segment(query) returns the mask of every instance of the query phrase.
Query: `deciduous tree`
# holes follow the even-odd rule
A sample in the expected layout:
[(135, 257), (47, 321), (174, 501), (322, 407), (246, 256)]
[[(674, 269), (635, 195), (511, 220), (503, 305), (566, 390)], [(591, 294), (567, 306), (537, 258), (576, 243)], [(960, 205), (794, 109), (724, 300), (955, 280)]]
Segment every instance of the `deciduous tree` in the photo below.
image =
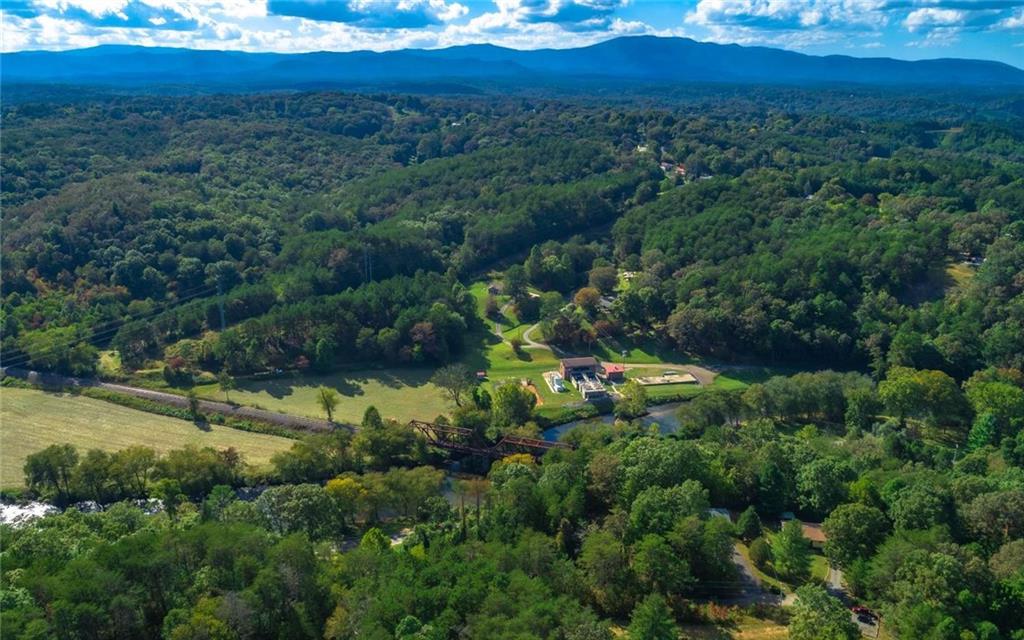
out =
[(333, 412), (340, 401), (339, 394), (333, 389), (322, 385), (318, 387), (316, 397), (318, 406), (326, 413), (328, 422), (333, 422)]
[(823, 588), (813, 585), (805, 585), (796, 590), (797, 600), (793, 606), (792, 616), (789, 627), (789, 640), (859, 640), (861, 634), (857, 626), (851, 619), (850, 613), (839, 600), (828, 594)]
[(442, 389), (447, 396), (457, 407), (462, 407), (463, 398), (476, 386), (476, 382), (472, 374), (464, 364), (456, 363), (439, 368), (433, 375), (431, 381), (437, 386)]
[(774, 566), (779, 575), (789, 581), (797, 581), (805, 579), (809, 575), (811, 564), (811, 554), (808, 540), (803, 536), (801, 522), (794, 520), (790, 520), (784, 524), (780, 532), (772, 539), (771, 546)]

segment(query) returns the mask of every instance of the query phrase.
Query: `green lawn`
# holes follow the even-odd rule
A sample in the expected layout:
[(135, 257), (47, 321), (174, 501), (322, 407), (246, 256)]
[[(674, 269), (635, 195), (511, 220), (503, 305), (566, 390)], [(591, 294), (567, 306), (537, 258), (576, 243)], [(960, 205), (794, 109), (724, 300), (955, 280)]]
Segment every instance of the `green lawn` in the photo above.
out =
[(468, 292), (473, 296), (476, 303), (478, 317), (485, 318), (486, 302), (489, 295), (487, 291), (489, 285), (489, 281), (479, 281), (474, 283), (468, 288)]
[[(368, 406), (374, 405), (383, 416), (403, 421), (414, 419), (431, 420), (451, 409), (441, 390), (429, 381), (434, 371), (430, 368), (383, 368), (345, 371), (323, 376), (309, 375), (298, 375), (266, 380), (237, 379), (238, 389), (230, 392), (230, 401), (281, 412), (312, 417), (325, 417), (316, 400), (317, 388), (322, 385), (335, 389), (342, 398), (334, 413), (335, 421), (359, 423)], [(224, 395), (215, 383), (196, 387), (197, 394), (205, 398), (224, 400)]]
[(475, 333), (467, 336), (467, 343), (472, 346), (462, 362), (473, 371), (483, 370), (488, 372), (488, 386), (492, 388), (494, 383), (509, 380), (530, 379), (539, 391), (545, 405), (558, 406), (581, 401), (579, 394), (574, 390), (563, 393), (555, 393), (550, 390), (543, 378), (543, 372), (558, 370), (558, 359), (551, 351), (543, 349), (522, 349), (517, 355), (508, 344), (500, 341), (492, 334)]
[(115, 451), (134, 445), (144, 445), (161, 452), (191, 444), (221, 448), (232, 446), (242, 452), (247, 462), (259, 466), (265, 466), (274, 453), (288, 449), (295, 441), (277, 436), (252, 433), (217, 425), (198, 426), (188, 421), (143, 412), (87, 397), (43, 392), (38, 390), (5, 387), (0, 389), (0, 487), (17, 487), (23, 484), (22, 467), (27, 456), (52, 444), (71, 443), (83, 451), (94, 448)]
[[(828, 579), (829, 565), (827, 558), (819, 552), (814, 552), (811, 557), (810, 575), (806, 582), (823, 584)], [(751, 566), (758, 577), (765, 584), (774, 586), (786, 593), (792, 592), (801, 583), (789, 583), (762, 571), (751, 562)], [(739, 541), (736, 545), (738, 551), (750, 562), (748, 546)], [(773, 537), (773, 534), (768, 534), (769, 540)]]
[[(230, 393), (233, 402), (299, 415), (324, 417), (316, 401), (316, 388), (321, 385), (337, 389), (342, 401), (335, 411), (335, 420), (357, 424), (368, 406), (374, 405), (386, 417), (404, 421), (412, 419), (431, 420), (453, 408), (438, 388), (429, 382), (433, 368), (392, 367), (347, 370), (325, 376), (297, 375), (268, 380), (238, 380), (238, 389)], [(493, 332), (494, 320), (486, 319), (484, 326), (466, 336), (466, 353), (458, 360), (472, 371), (486, 371), (489, 379), (483, 386), (492, 391), (494, 384), (528, 378), (535, 385), (547, 410), (581, 402), (580, 394), (571, 388), (565, 393), (552, 393), (543, 378), (543, 373), (558, 369), (558, 359), (550, 350), (523, 348), (516, 354), (506, 340), (522, 336), (532, 323), (520, 324), (513, 316), (502, 319), (504, 342)], [(698, 362), (658, 346), (653, 340), (620, 342), (601, 341), (592, 354), (603, 360), (622, 362), (621, 348), (627, 349), (626, 362), (632, 364), (664, 364), (668, 367)], [(740, 389), (779, 370), (763, 368), (742, 368), (717, 376), (713, 388)], [(700, 393), (702, 388), (696, 385), (669, 385), (648, 388), (649, 397), (656, 399), (680, 395), (690, 397)], [(482, 316), (486, 300), (489, 280), (475, 282), (469, 289)], [(223, 400), (224, 396), (215, 383), (210, 382), (195, 387), (201, 397)], [(146, 379), (146, 386), (163, 387), (162, 379)], [(507, 302), (507, 296), (497, 296), (500, 304)]]
[(748, 546), (741, 542), (736, 542), (737, 549), (740, 553), (750, 564), (754, 573), (763, 584), (773, 586), (784, 593), (788, 593), (792, 591), (792, 587), (781, 580), (766, 573), (756, 566), (750, 559)]
[(789, 636), (788, 627), (772, 620), (761, 619), (746, 615), (737, 614), (723, 625), (686, 623), (680, 626), (685, 638), (689, 640), (786, 640)]
[(812, 556), (811, 569), (811, 580), (824, 583), (827, 579), (829, 571), (829, 564), (827, 559), (824, 555), (816, 554)]
[(699, 361), (689, 358), (678, 353), (667, 350), (655, 344), (653, 340), (638, 341), (621, 338), (612, 340), (605, 338), (599, 340), (593, 351), (593, 355), (602, 360), (617, 362), (623, 362), (622, 350), (626, 351), (625, 362), (631, 364), (660, 364), (668, 362), (675, 364), (699, 364)]

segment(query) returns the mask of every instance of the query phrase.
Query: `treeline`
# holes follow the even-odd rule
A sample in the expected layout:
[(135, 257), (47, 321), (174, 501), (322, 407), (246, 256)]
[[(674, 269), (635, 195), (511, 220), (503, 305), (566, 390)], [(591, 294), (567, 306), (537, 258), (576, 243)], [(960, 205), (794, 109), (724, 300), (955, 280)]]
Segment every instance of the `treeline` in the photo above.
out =
[[(278, 302), (338, 293), (366, 282), (428, 270), (462, 277), (543, 243), (594, 230), (623, 217), (613, 235), (619, 267), (649, 271), (638, 291), (649, 308), (622, 321), (688, 325), (665, 334), (681, 348), (728, 357), (744, 354), (843, 361), (852, 365), (881, 358), (899, 327), (909, 324), (964, 376), (982, 363), (1000, 364), (1018, 348), (1012, 276), (977, 295), (990, 309), (928, 309), (924, 318), (913, 305), (892, 306), (937, 264), (966, 252), (976, 256), (997, 237), (1012, 245), (1020, 203), (1019, 135), (1003, 124), (967, 122), (962, 130), (940, 135), (936, 121), (898, 122), (808, 112), (808, 95), (767, 92), (776, 102), (752, 110), (747, 99), (723, 90), (729, 99), (717, 103), (688, 99), (660, 107), (522, 98), (448, 98), (320, 93), (289, 96), (109, 97), (75, 100), (58, 110), (52, 102), (22, 103), (4, 108), (5, 289), (2, 318), (5, 359), (37, 368), (84, 374), (123, 323), (177, 317), (171, 342), (220, 325), (209, 304), (187, 305), (246, 284), (269, 288)], [(991, 313), (998, 321), (972, 343), (962, 344)], [(686, 166), (686, 178), (666, 177), (657, 163)], [(265, 314), (267, 299), (227, 318)], [(553, 289), (567, 286), (557, 269), (544, 279)], [(942, 338), (932, 326), (970, 325)], [(922, 114), (938, 107), (920, 102)]]
[[(270, 284), (245, 285), (210, 301), (195, 301), (142, 319), (114, 324), (96, 333), (68, 327), (26, 333), (11, 351), (9, 366), (28, 366), (86, 375), (95, 371), (97, 351), (88, 341), (107, 336), (126, 367), (138, 368), (148, 359), (162, 359), (171, 370), (169, 380), (188, 380), (197, 370), (226, 368), (233, 372), (264, 371), (272, 367), (329, 370), (345, 362), (378, 361), (397, 363), (445, 362), (462, 351), (464, 331), (477, 321), (472, 299), (461, 285), (436, 273), (417, 272), (409, 276), (396, 277), (330, 295), (304, 295), (286, 287), (280, 296)], [(217, 334), (211, 331), (220, 327), (221, 305), (229, 330)]]
[(313, 297), (279, 305), (263, 316), (245, 321), (218, 335), (210, 351), (214, 359), (233, 372), (261, 370), (270, 367), (310, 367), (325, 371), (344, 361), (424, 362), (445, 363), (462, 351), (465, 332), (476, 322), (475, 303), (463, 286), (438, 274), (421, 272), (411, 277), (400, 277), (350, 290), (333, 296)]
[[(614, 237), (622, 268), (642, 272), (623, 295), (613, 316), (634, 331), (663, 323), (663, 337), (681, 351), (727, 358), (755, 355), (774, 361), (844, 362), (852, 366), (870, 365), (877, 373), (892, 365), (941, 368), (962, 379), (984, 365), (1019, 367), (1022, 351), (1019, 313), (1022, 231), (1019, 203), (1024, 194), (1020, 165), (1007, 163), (994, 167), (985, 161), (940, 153), (905, 151), (893, 159), (790, 171), (766, 170), (748, 173), (737, 180), (713, 180), (678, 189), (626, 214), (615, 226)], [(955, 287), (945, 269), (970, 258), (981, 265), (959, 267), (976, 273)]]
[(102, 505), (112, 502), (152, 498), (161, 500), (176, 499), (201, 500), (218, 485), (237, 487), (269, 482), (298, 484), (324, 481), (344, 473), (386, 470), (396, 466), (412, 466), (432, 460), (423, 441), (406, 425), (383, 419), (374, 407), (369, 407), (357, 435), (341, 428), (326, 434), (311, 434), (296, 440), (290, 449), (272, 456), (270, 469), (253, 468), (234, 447), (223, 448), (188, 446), (161, 454), (146, 446), (134, 446), (113, 453), (93, 448), (83, 453), (71, 444), (56, 444), (29, 455), (24, 465), (25, 485), (36, 497), (63, 506), (81, 501), (92, 501)]
[(77, 501), (88, 500), (101, 504), (132, 499), (154, 498), (164, 500), (178, 500), (179, 496), (200, 499), (218, 485), (236, 486), (242, 483), (246, 467), (243, 456), (233, 448), (220, 449), (190, 446), (158, 455), (151, 447), (135, 446), (111, 453), (98, 449), (90, 449), (83, 455), (71, 444), (55, 444), (28, 456), (24, 468), (26, 486), (39, 497), (63, 506)]
[[(664, 437), (636, 422), (585, 425), (566, 436), (575, 448), (550, 450), (540, 461), (519, 454), (499, 461), (482, 477), (445, 482), (440, 471), (421, 465), (435, 456), (407, 429), (368, 411), (356, 436), (341, 431), (309, 437), (273, 458), (274, 476), (285, 483), (243, 502), (199, 463), (219, 454), (194, 450), (172, 466), (157, 458), (147, 481), (165, 509), (153, 517), (123, 503), (97, 515), (71, 511), (4, 532), (4, 631), (24, 637), (90, 633), (104, 637), (220, 635), (227, 638), (479, 637), (610, 638), (613, 619), (637, 637), (670, 637), (680, 621), (699, 623), (722, 619), (700, 601), (728, 597), (744, 588), (732, 559), (737, 549), (798, 594), (788, 614), (790, 636), (797, 640), (854, 640), (860, 635), (845, 606), (814, 583), (811, 550), (798, 521), (783, 522), (791, 511), (804, 520), (824, 523), (826, 559), (841, 568), (850, 594), (880, 613), (888, 632), (900, 640), (936, 637), (1015, 638), (1023, 632), (1017, 612), (1024, 603), (1024, 477), (1024, 378), (1019, 370), (984, 370), (961, 386), (943, 372), (894, 367), (876, 387), (867, 376), (829, 372), (773, 378), (739, 392), (706, 392), (686, 406), (678, 433)], [(529, 412), (514, 415), (478, 393), (464, 399), (452, 419), (466, 422), (503, 415), (511, 429), (528, 428)], [(205, 484), (200, 488), (170, 470), (189, 463)], [(409, 528), (396, 539), (388, 539), (374, 524), (403, 523)], [(72, 467), (69, 486), (81, 486), (82, 472)], [(496, 425), (480, 421), (480, 438)], [(721, 517), (723, 507), (740, 516)]]

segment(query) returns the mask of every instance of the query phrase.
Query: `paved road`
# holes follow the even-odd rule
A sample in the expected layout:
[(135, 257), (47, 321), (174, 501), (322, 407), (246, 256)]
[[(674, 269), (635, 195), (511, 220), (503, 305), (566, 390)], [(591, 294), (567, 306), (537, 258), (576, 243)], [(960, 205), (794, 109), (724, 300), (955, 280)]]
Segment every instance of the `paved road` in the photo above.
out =
[(732, 559), (739, 569), (741, 579), (744, 583), (742, 595), (735, 599), (736, 604), (746, 605), (759, 603), (780, 604), (781, 597), (768, 591), (764, 588), (751, 563), (739, 550), (738, 546), (733, 546)]
[(734, 546), (732, 554), (732, 559), (738, 570), (738, 575), (735, 583), (721, 583), (720, 593), (697, 599), (703, 601), (724, 605), (741, 606), (749, 606), (757, 604), (778, 605), (785, 605), (781, 595), (774, 594), (764, 588), (749, 560)]
[(526, 347), (538, 349), (542, 349), (554, 352), (556, 355), (559, 354), (559, 350), (545, 343), (535, 341), (532, 337), (534, 331), (538, 329), (540, 323), (536, 323), (529, 328), (522, 334), (522, 338)]
[[(503, 328), (500, 320), (495, 319), (493, 322), (494, 326), (493, 333), (504, 341)], [(508, 302), (499, 309), (498, 316), (504, 318), (507, 311), (512, 304), (512, 302)]]
[[(842, 601), (844, 605), (848, 607), (852, 606), (854, 602), (845, 585), (842, 572), (838, 567), (830, 566), (828, 575), (826, 581), (826, 590), (832, 595)], [(868, 622), (861, 621), (857, 614), (851, 612), (851, 618), (854, 623), (858, 625), (862, 635), (869, 638), (876, 638), (879, 633), (879, 628), (876, 621)]]
[[(89, 378), (79, 378), (12, 368), (0, 368), (0, 375), (6, 375), (45, 385), (67, 387), (93, 387), (142, 398), (163, 404), (181, 408), (188, 408), (188, 398), (170, 393), (106, 382)], [(328, 422), (323, 420), (270, 411), (218, 401), (200, 400), (199, 407), (204, 412), (255, 420), (289, 428), (311, 431), (328, 431), (338, 427), (354, 430), (354, 426)]]

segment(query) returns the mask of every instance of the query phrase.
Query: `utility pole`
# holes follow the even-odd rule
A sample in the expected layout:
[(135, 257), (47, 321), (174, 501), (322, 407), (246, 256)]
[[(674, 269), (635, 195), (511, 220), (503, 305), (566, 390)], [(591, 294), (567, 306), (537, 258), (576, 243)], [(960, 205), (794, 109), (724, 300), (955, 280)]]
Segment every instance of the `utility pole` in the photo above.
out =
[(223, 296), (221, 278), (219, 274), (217, 277), (217, 290), (220, 324), (221, 332), (223, 333), (226, 327), (225, 314)]

